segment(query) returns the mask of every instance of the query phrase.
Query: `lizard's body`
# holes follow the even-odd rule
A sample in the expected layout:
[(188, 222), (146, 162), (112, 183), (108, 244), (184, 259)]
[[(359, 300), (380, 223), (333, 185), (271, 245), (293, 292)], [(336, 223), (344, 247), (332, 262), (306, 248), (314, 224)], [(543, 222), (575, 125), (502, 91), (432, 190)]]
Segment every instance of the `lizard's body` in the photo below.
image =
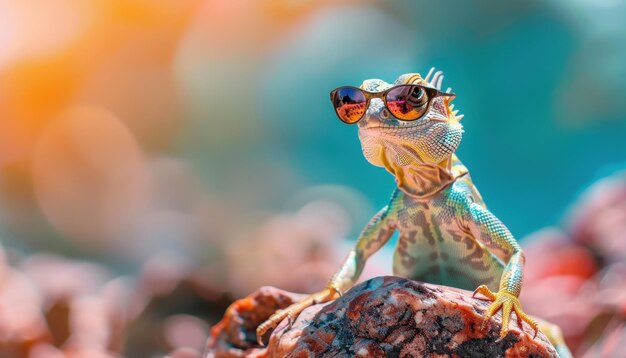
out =
[[(484, 284), (493, 290), (497, 290), (499, 281), (511, 252), (503, 252), (501, 257), (496, 256), (488, 247), (473, 238), (467, 224), (469, 220), (465, 211), (463, 201), (470, 198), (480, 205), (484, 205), (482, 199), (472, 183), (469, 174), (464, 174), (449, 185), (426, 199), (414, 198), (397, 189), (393, 192), (390, 202), (378, 215), (384, 222), (373, 221), (382, 227), (375, 238), (363, 240), (359, 244), (367, 257), (386, 243), (395, 229), (399, 232), (398, 242), (394, 253), (393, 266), (393, 274), (397, 276), (470, 290)], [(345, 271), (352, 268), (344, 267), (337, 276), (346, 275)], [(356, 265), (351, 262), (347, 265)]]
[(467, 226), (467, 219), (459, 200), (476, 194), (468, 174), (466, 174), (428, 200), (412, 198), (400, 191), (391, 207), (396, 208), (390, 219), (400, 233), (393, 261), (393, 274), (397, 276), (470, 290), (484, 284), (496, 291), (510, 253), (500, 259), (481, 243), (472, 237)]
[[(400, 235), (394, 258), (393, 273), (399, 276), (471, 290), (483, 284), (495, 291), (499, 283), (517, 297), (521, 289), (522, 267), (524, 258), (521, 249), (511, 234), (501, 222), (486, 209), (482, 198), (473, 184), (467, 169), (454, 154), (463, 132), (457, 116), (445, 99), (436, 97), (429, 113), (416, 121), (402, 122), (390, 116), (382, 101), (372, 100), (364, 119), (359, 122), (359, 135), (364, 155), (370, 163), (385, 168), (395, 176), (398, 187), (394, 192), (388, 205), (373, 218), (363, 231), (355, 247), (340, 269), (330, 281), (330, 285), (342, 291), (351, 287), (356, 281), (368, 257), (379, 249), (397, 229)], [(366, 80), (360, 88), (370, 92), (381, 92), (393, 86), (380, 80)], [(399, 77), (395, 84), (415, 83), (420, 84), (428, 83), (416, 74), (407, 74)]]
[[(334, 299), (356, 283), (368, 258), (385, 244), (396, 230), (400, 233), (394, 255), (393, 273), (398, 276), (475, 291), (494, 301), (485, 312), (486, 320), (501, 309), (503, 313), (502, 338), (508, 333), (508, 324), (512, 312), (517, 313), (518, 323), (525, 321), (537, 329), (537, 323), (522, 311), (518, 298), (522, 287), (524, 256), (521, 248), (504, 224), (487, 209), (467, 170), (454, 153), (460, 142), (463, 132), (459, 117), (450, 103), (453, 97), (435, 97), (424, 115), (415, 120), (402, 121), (392, 116), (383, 101), (377, 98), (371, 99), (364, 115), (358, 122), (360, 140), (365, 157), (373, 165), (384, 167), (396, 178), (397, 187), (392, 194), (389, 203), (374, 216), (363, 230), (357, 242), (325, 289), (273, 316), (258, 328), (259, 337), (286, 317), (291, 319), (303, 309), (313, 304)], [(380, 93), (395, 85), (414, 84), (440, 89), (443, 77), (439, 71), (431, 78), (432, 70), (424, 80), (419, 74), (406, 74), (399, 77), (393, 85), (380, 80), (365, 80), (360, 88), (370, 93)], [(549, 325), (542, 329), (553, 341), (562, 356), (569, 354), (555, 326)], [(343, 101), (348, 110), (359, 110), (359, 106)], [(413, 97), (407, 97), (407, 103), (411, 100), (419, 104)]]

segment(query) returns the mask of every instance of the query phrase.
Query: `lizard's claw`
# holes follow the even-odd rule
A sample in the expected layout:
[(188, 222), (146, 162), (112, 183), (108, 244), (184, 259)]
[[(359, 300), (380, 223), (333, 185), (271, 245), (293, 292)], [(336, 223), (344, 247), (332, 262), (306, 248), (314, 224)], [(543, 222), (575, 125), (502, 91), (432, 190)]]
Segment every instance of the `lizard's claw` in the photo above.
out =
[(275, 328), (280, 322), (286, 318), (288, 319), (288, 326), (290, 329), (300, 313), (309, 306), (319, 303), (328, 302), (342, 295), (339, 289), (331, 285), (330, 285), (323, 290), (308, 296), (301, 301), (291, 305), (285, 309), (277, 311), (264, 322), (257, 327), (256, 331), (258, 344), (264, 347), (263, 337), (268, 331)]
[(502, 289), (495, 294), (484, 285), (480, 285), (474, 292), (472, 297), (479, 293), (494, 302), (486, 309), (484, 316), (484, 322), (487, 321), (501, 309), (502, 311), (502, 326), (500, 334), (500, 339), (504, 338), (507, 335), (509, 323), (512, 312), (516, 314), (519, 327), (523, 332), (523, 321), (526, 321), (534, 330), (534, 338), (536, 337), (538, 330), (538, 325), (536, 321), (522, 311), (521, 305), (518, 298), (513, 294)]
[(343, 296), (343, 292), (337, 287), (333, 285), (331, 285), (327, 288), (330, 288), (333, 292), (337, 294), (338, 298), (339, 297)]

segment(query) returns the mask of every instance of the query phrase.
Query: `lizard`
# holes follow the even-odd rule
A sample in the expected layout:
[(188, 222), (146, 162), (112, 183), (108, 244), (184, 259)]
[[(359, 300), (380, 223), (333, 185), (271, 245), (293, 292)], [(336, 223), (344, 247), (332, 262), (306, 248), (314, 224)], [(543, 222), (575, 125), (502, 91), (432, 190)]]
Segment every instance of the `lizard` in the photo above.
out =
[[(402, 277), (469, 290), (491, 302), (483, 316), (485, 322), (498, 312), (502, 311), (501, 339), (508, 334), (511, 315), (515, 312), (520, 328), (524, 321), (533, 328), (535, 336), (540, 329), (555, 347), (561, 357), (571, 357), (558, 326), (529, 316), (522, 309), (519, 298), (522, 287), (525, 258), (522, 248), (508, 229), (487, 207), (472, 180), (468, 170), (455, 155), (464, 131), (460, 121), (463, 117), (451, 102), (456, 96), (449, 91), (442, 92), (443, 72), (432, 69), (424, 78), (418, 73), (402, 74), (391, 84), (379, 79), (364, 80), (359, 89), (372, 98), (360, 104), (360, 117), (356, 120), (362, 151), (367, 161), (373, 165), (384, 168), (395, 177), (396, 186), (388, 203), (368, 223), (362, 231), (355, 245), (324, 289), (274, 314), (257, 328), (257, 339), (262, 346), (263, 335), (287, 317), (290, 324), (303, 309), (315, 304), (334, 300), (356, 283), (368, 258), (378, 250), (398, 231), (398, 240), (393, 259), (393, 275)], [(416, 119), (401, 120), (392, 114), (385, 92), (394, 86), (415, 85), (419, 99), (415, 105), (423, 114)], [(337, 115), (342, 119), (337, 107), (346, 104), (335, 102)]]

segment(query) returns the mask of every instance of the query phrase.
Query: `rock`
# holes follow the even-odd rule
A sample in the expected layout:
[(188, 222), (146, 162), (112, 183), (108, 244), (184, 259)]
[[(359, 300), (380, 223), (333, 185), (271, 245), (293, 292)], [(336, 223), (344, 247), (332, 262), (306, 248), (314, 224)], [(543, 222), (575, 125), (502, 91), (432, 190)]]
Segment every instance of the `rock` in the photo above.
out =
[(283, 308), (303, 297), (272, 288), (263, 288), (245, 299), (235, 302), (228, 310), (223, 319), (212, 331), (207, 357), (352, 357), (356, 356), (377, 357), (448, 357), (557, 357), (556, 352), (541, 332), (533, 339), (533, 330), (524, 323), (524, 332), (520, 331), (513, 318), (508, 336), (499, 341), (500, 323), (500, 313), (483, 326), (482, 314), (490, 302), (471, 298), (471, 292), (394, 277), (387, 276), (369, 280), (354, 287), (338, 300), (313, 306), (302, 312), (291, 328), (283, 320), (272, 334), (267, 348), (263, 349), (255, 344), (254, 328), (276, 309)]
[[(545, 228), (523, 239), (525, 255), (527, 259), (524, 268), (524, 286), (520, 298), (524, 309), (557, 325), (561, 328), (568, 347), (575, 352), (585, 339), (587, 327), (597, 316), (605, 313), (607, 306), (599, 302), (598, 287), (597, 279), (603, 274), (593, 252), (585, 246), (569, 238), (565, 232), (556, 228)], [(612, 280), (608, 287), (614, 287), (618, 290), (626, 286), (613, 284), (616, 280)], [(620, 296), (614, 295), (606, 296), (612, 299)]]
[(270, 287), (262, 287), (254, 293), (243, 299), (235, 301), (226, 311), (222, 320), (212, 328), (207, 346), (208, 357), (267, 357), (267, 349), (259, 346), (256, 339), (256, 327), (277, 310), (284, 308), (306, 296), (296, 294)]
[(523, 247), (525, 256), (527, 259), (524, 269), (524, 288), (533, 285), (537, 282), (547, 278), (558, 276), (572, 276), (579, 277), (583, 279), (592, 279), (599, 269), (596, 259), (593, 252), (585, 246), (575, 242), (566, 235), (561, 229), (555, 228), (545, 228), (528, 236), (523, 239)]
[(622, 240), (626, 235), (626, 171), (620, 171), (596, 182), (587, 189), (575, 203), (566, 218), (567, 230), (574, 241), (592, 248), (595, 254), (605, 262), (621, 262), (626, 261), (626, 240)]
[(603, 358), (626, 357), (626, 347), (623, 343), (626, 339), (626, 321), (625, 317), (619, 317), (606, 328), (594, 345), (587, 350), (582, 356), (584, 358)]
[(586, 280), (576, 275), (560, 275), (537, 280), (531, 284), (526, 283), (522, 291), (521, 298), (522, 305), (526, 311), (538, 316), (555, 324), (561, 328), (567, 345), (574, 353), (585, 341), (589, 324), (599, 316), (606, 314), (606, 308), (598, 304), (597, 291), (597, 283), (593, 280)]

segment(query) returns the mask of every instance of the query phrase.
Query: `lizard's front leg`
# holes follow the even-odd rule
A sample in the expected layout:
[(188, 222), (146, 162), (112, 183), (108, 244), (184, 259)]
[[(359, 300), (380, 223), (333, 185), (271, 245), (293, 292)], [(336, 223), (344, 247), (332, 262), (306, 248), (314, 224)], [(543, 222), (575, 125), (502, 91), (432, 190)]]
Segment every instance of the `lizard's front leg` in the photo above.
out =
[(522, 249), (513, 236), (502, 222), (485, 207), (473, 202), (468, 205), (469, 228), (475, 238), (490, 248), (500, 250), (509, 258), (502, 275), (498, 292), (492, 292), (485, 285), (481, 285), (474, 291), (474, 295), (479, 293), (494, 302), (486, 309), (484, 319), (487, 320), (502, 309), (502, 318), (501, 339), (507, 335), (509, 322), (512, 312), (516, 313), (518, 325), (522, 328), (522, 321), (526, 321), (535, 331), (535, 336), (538, 330), (538, 325), (532, 318), (523, 312), (519, 299), (522, 286), (523, 270), (525, 259)]
[(363, 269), (367, 259), (388, 241), (395, 229), (391, 217), (393, 204), (395, 195), (392, 195), (392, 202), (371, 219), (361, 234), (354, 248), (349, 253), (340, 268), (333, 276), (330, 280), (325, 289), (313, 294), (283, 310), (280, 310), (275, 313), (267, 320), (257, 327), (257, 341), (263, 346), (263, 337), (269, 330), (274, 328), (283, 320), (288, 317), (290, 325), (303, 310), (312, 305), (330, 301), (339, 297), (343, 291), (349, 289), (358, 279)]

